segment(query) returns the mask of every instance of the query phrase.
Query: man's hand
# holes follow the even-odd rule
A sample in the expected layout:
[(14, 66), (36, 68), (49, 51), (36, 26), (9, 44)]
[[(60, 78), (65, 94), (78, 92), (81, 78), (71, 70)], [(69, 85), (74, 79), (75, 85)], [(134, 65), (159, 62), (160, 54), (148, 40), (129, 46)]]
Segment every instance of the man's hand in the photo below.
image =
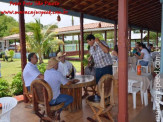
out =
[(96, 37), (95, 41), (98, 45), (100, 42), (101, 41), (97, 38)]
[(73, 80), (69, 80), (65, 85), (69, 85), (74, 84), (80, 81), (81, 80), (75, 79), (71, 79)]
[(71, 82), (73, 83), (71, 84), (74, 84), (80, 81), (81, 80), (75, 79), (74, 78)]

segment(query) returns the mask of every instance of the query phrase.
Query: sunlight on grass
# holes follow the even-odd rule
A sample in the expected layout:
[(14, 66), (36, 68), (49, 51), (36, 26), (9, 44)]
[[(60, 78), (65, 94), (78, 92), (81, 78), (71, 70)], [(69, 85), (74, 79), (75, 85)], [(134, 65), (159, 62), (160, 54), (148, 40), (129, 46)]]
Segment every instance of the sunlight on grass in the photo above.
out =
[[(0, 58), (1, 62), (1, 74), (2, 78), (3, 78), (9, 82), (10, 83), (12, 82), (12, 78), (19, 72), (21, 72), (21, 60), (19, 59), (14, 59), (14, 61), (12, 62), (1, 61), (3, 60), (1, 59)], [(81, 72), (81, 62), (79, 61), (70, 61), (74, 66), (76, 68), (77, 72)], [(46, 65), (47, 65), (48, 61), (48, 59), (44, 59), (46, 60), (43, 60)]]

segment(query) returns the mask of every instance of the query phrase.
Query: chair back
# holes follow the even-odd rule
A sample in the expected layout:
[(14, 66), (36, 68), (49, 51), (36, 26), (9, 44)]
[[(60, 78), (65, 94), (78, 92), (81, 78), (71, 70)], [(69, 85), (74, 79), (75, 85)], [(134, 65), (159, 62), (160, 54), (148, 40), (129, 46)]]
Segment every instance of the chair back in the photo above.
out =
[(51, 88), (47, 82), (45, 80), (41, 79), (37, 79), (35, 80), (31, 83), (31, 87), (30, 88), (32, 92), (32, 93), (34, 96), (32, 97), (35, 97), (34, 102), (37, 102), (39, 104), (43, 104), (45, 101), (45, 94), (47, 94), (47, 101), (50, 102), (51, 101), (53, 97), (53, 93)]
[(109, 98), (110, 95), (110, 103), (113, 104), (114, 104), (113, 101), (114, 101), (113, 98), (113, 76), (109, 74), (105, 74), (107, 75), (102, 76), (98, 84), (98, 90), (97, 88), (99, 96), (101, 97), (101, 102), (100, 100), (101, 107), (105, 108), (105, 98)]
[[(163, 96), (163, 92), (161, 91), (154, 91), (154, 100), (156, 108), (158, 115), (156, 117), (157, 120), (160, 120), (161, 118), (161, 122), (163, 121), (163, 110), (160, 109), (163, 107), (161, 107), (163, 104), (162, 98)], [(159, 104), (159, 105), (158, 106), (158, 104)]]
[(23, 77), (23, 73), (22, 75), (21, 78), (22, 76), (23, 86), (23, 92), (24, 98), (24, 102), (27, 102), (25, 103), (30, 102), (31, 104), (32, 100), (32, 99), (30, 95), (30, 91), (28, 91), (26, 86), (25, 85), (24, 78)]
[(2, 97), (1, 99), (0, 97), (0, 102), (2, 105), (2, 114), (0, 114), (0, 122), (10, 122), (10, 113), (13, 108), (17, 105), (17, 100), (15, 98), (11, 97)]
[(137, 83), (137, 84), (140, 83), (138, 87), (141, 88), (142, 88), (142, 83), (134, 80), (129, 79), (128, 82), (128, 93), (132, 93), (133, 91), (133, 85)]

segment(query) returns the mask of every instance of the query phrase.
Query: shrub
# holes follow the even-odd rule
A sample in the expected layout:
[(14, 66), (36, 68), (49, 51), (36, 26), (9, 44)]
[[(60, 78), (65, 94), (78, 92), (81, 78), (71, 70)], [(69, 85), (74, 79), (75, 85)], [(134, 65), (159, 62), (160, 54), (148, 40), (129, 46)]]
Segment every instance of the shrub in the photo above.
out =
[(45, 74), (44, 73), (46, 70), (46, 66), (43, 62), (42, 64), (40, 64), (39, 63), (38, 68), (41, 73), (41, 74)]
[(1, 78), (0, 81), (0, 97), (10, 96), (10, 92), (9, 83), (5, 80)]
[(18, 74), (14, 76), (11, 86), (12, 91), (14, 95), (18, 95), (23, 94), (23, 84), (21, 74), (21, 72), (18, 73)]
[(84, 56), (83, 63), (83, 64), (85, 68), (88, 64), (88, 58), (90, 57), (90, 53), (89, 55), (88, 53), (86, 59)]
[(11, 59), (12, 62), (13, 60), (13, 59), (15, 52), (13, 50), (9, 50), (11, 51), (8, 51), (8, 54)]

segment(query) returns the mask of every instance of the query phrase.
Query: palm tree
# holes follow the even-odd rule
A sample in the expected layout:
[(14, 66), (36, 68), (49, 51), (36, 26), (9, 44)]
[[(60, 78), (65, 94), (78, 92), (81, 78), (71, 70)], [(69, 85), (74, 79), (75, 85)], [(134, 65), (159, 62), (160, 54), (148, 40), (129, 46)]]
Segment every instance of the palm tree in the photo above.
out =
[(62, 40), (57, 39), (55, 36), (56, 36), (56, 32), (55, 32), (52, 30), (57, 28), (57, 25), (55, 24), (51, 25), (47, 27), (48, 26), (44, 27), (40, 22), (40, 20), (34, 20), (37, 22), (33, 23), (29, 23), (27, 26), (28, 29), (32, 32), (33, 32), (33, 35), (29, 37), (26, 38), (26, 39), (28, 43), (29, 45), (30, 43), (30, 50), (37, 53), (39, 58), (39, 63), (43, 63), (43, 54), (48, 52), (50, 50), (48, 49), (53, 50), (54, 50), (54, 47), (58, 47), (58, 45), (64, 44)]

